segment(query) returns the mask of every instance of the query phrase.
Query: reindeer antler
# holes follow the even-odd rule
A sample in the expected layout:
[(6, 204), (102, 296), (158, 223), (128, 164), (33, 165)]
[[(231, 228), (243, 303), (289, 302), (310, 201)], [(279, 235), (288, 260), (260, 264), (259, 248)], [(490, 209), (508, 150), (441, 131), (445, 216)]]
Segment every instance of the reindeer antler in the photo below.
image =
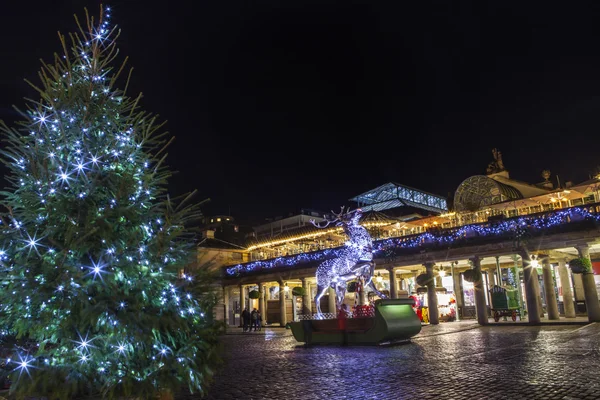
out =
[(341, 219), (343, 214), (344, 214), (344, 212), (345, 206), (341, 206), (341, 210), (340, 213), (336, 214), (332, 209), (331, 212), (334, 216), (336, 216), (336, 219)]
[(325, 217), (326, 226), (320, 226), (320, 225), (316, 223), (314, 219), (310, 219), (309, 222), (310, 222), (315, 226), (319, 228), (325, 228), (331, 224), (339, 220), (341, 221), (344, 213), (344, 206), (342, 206), (341, 209), (340, 213), (336, 214), (332, 209), (331, 212), (336, 218), (332, 220), (330, 220)]
[(335, 222), (335, 220), (325, 220), (326, 224), (325, 226), (321, 226), (317, 223), (316, 223), (314, 219), (310, 219), (309, 222), (313, 224), (315, 226), (319, 228), (325, 228), (331, 224), (333, 222)]

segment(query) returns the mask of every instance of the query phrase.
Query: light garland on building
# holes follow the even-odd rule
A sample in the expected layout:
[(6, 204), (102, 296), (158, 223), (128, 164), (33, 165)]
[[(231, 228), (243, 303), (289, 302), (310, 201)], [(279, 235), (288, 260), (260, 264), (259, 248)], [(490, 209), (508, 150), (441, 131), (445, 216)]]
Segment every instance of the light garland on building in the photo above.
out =
[[(427, 245), (442, 245), (449, 246), (458, 242), (478, 237), (500, 237), (509, 234), (516, 240), (522, 240), (527, 234), (575, 222), (588, 221), (600, 222), (600, 215), (590, 211), (584, 206), (578, 206), (545, 214), (541, 216), (529, 216), (517, 217), (500, 221), (481, 224), (468, 225), (456, 228), (441, 229), (437, 232), (427, 232), (415, 235), (383, 239), (374, 242), (374, 253), (380, 253), (385, 252), (389, 254), (395, 250), (406, 248), (415, 248)], [(230, 276), (246, 274), (268, 269), (292, 267), (301, 264), (325, 260), (331, 258), (339, 257), (344, 247), (335, 248), (266, 260), (258, 261), (236, 265), (225, 269), (226, 274)]]

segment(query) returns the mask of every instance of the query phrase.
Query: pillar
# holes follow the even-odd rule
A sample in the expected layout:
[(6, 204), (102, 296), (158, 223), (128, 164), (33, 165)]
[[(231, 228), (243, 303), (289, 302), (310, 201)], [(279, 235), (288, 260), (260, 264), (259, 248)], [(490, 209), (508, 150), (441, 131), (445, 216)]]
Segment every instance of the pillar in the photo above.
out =
[(311, 316), (312, 314), (312, 307), (311, 286), (310, 281), (306, 278), (302, 278), (302, 286), (304, 290), (304, 294), (302, 300), (302, 313), (306, 316)]
[(259, 291), (260, 295), (259, 300), (259, 311), (261, 316), (261, 320), (260, 322), (261, 326), (266, 326), (266, 318), (267, 314), (265, 297), (266, 295), (266, 284), (264, 283), (259, 283)]
[(456, 271), (456, 267), (457, 263), (452, 263), (451, 270), (453, 278), (453, 286), (455, 295), (457, 310), (457, 321), (458, 319), (458, 311), (463, 309), (464, 303), (464, 295), (460, 272)]
[(245, 285), (241, 285), (239, 286), (240, 292), (240, 328), (243, 324), (243, 321), (241, 317), (241, 314), (246, 307), (246, 300), (245, 289)]
[(226, 327), (229, 326), (229, 317), (230, 309), (229, 302), (230, 290), (228, 286), (224, 286), (223, 289), (223, 293), (224, 313), (224, 322)]
[(280, 314), (280, 325), (281, 327), (285, 327), (287, 323), (285, 292), (285, 291), (283, 282), (279, 282), (279, 292)]
[(397, 291), (397, 286), (395, 270), (393, 267), (388, 267), (387, 270), (389, 274), (389, 278), (390, 296), (391, 299), (396, 299), (398, 298)]
[[(596, 287), (593, 272), (581, 274), (586, 307), (589, 322), (600, 322), (600, 306), (598, 298), (598, 293)], [(591, 263), (588, 244), (576, 246), (580, 258), (587, 258)]]
[(336, 294), (335, 289), (334, 289), (330, 287), (328, 290), (329, 295), (328, 298), (329, 313), (333, 314), (335, 317), (336, 313)]
[(473, 268), (476, 272), (476, 276), (480, 276), (482, 278), (475, 282), (474, 283), (474, 290), (476, 310), (477, 320), (480, 325), (486, 325), (489, 323), (488, 319), (488, 315), (484, 290), (483, 279), (483, 275), (481, 271), (481, 261), (480, 257), (476, 256), (471, 259), (471, 261), (473, 264)]
[(537, 294), (538, 307), (540, 318), (544, 318), (544, 310), (541, 295), (541, 290), (539, 284), (539, 276), (537, 267), (532, 269), (532, 280), (534, 281), (535, 289), (535, 290)]
[(460, 321), (460, 310), (462, 310), (462, 306), (463, 302), (462, 297), (463, 297), (462, 292), (462, 286), (460, 283), (460, 274), (455, 270), (455, 266), (458, 262), (453, 262), (451, 265), (451, 274), (453, 282), (453, 288), (454, 296), (456, 301), (455, 306), (456, 304), (456, 322)]
[(502, 286), (502, 275), (500, 263), (500, 256), (495, 256), (496, 262), (496, 285), (501, 286)]
[(552, 272), (550, 263), (549, 258), (546, 257), (542, 259), (542, 268), (544, 284), (544, 288), (546, 300), (547, 311), (549, 320), (559, 320), (558, 306), (555, 291), (554, 280), (552, 276)]
[(536, 290), (537, 284), (537, 274), (533, 273), (533, 268), (527, 252), (523, 251), (521, 254), (523, 264), (523, 268), (525, 291), (526, 300), (528, 316), (528, 320), (530, 324), (540, 324), (540, 313), (538, 304), (539, 290)]
[(566, 318), (575, 318), (576, 316), (575, 308), (574, 303), (574, 299), (571, 287), (570, 271), (566, 267), (566, 260), (563, 259), (558, 261), (558, 271), (561, 284), (564, 308)]
[(434, 325), (439, 324), (439, 314), (438, 307), (437, 294), (435, 290), (435, 279), (433, 273), (433, 268), (435, 264), (432, 262), (428, 262), (424, 264), (426, 269), (426, 273), (429, 278), (427, 285), (427, 294), (428, 302), (429, 320), (430, 324)]

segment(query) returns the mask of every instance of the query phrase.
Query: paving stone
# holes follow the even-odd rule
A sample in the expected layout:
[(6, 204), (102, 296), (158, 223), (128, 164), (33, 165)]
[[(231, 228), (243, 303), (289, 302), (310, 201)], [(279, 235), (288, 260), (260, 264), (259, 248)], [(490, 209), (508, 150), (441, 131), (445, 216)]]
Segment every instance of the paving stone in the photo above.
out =
[(600, 383), (596, 383), (600, 344), (600, 324), (531, 326), (521, 325), (479, 327), (476, 323), (460, 322), (425, 327), (410, 343), (393, 346), (316, 346), (306, 347), (294, 340), (289, 330), (270, 328), (249, 335), (229, 334), (222, 337), (225, 351), (225, 362), (205, 396), (191, 395), (176, 396), (176, 400), (267, 399), (321, 400), (354, 399), (402, 400), (407, 399), (488, 399), (549, 400), (600, 399)]

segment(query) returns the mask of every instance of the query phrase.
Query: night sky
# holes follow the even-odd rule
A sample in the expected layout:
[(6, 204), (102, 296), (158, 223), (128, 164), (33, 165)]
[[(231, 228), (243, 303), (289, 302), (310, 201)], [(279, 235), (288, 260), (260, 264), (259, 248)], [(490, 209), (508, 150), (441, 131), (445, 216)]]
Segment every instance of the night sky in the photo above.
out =
[[(494, 146), (500, 149), (512, 178), (532, 182), (541, 182), (541, 170), (548, 169), (562, 181), (585, 181), (600, 163), (600, 2), (400, 1), (334, 1), (318, 0), (155, 2), (132, 0), (104, 3), (112, 7), (112, 22), (123, 29), (118, 46), (134, 68), (131, 94), (144, 92), (143, 107), (168, 121), (167, 128), (176, 137), (167, 163), (179, 173), (170, 180), (169, 192), (176, 194), (198, 189), (198, 200), (210, 198), (205, 214), (229, 213), (242, 221), (286, 214), (302, 208), (339, 209), (349, 198), (390, 181), (446, 196), (470, 175), (484, 174)], [(22, 78), (36, 79), (40, 58), (47, 60), (60, 48), (56, 33), (76, 30), (73, 14), (83, 15), (84, 7), (97, 14), (99, 1), (67, 1), (12, 1), (3, 6), (0, 27), (0, 118), (10, 123), (15, 117), (11, 105), (23, 106), (23, 97), (36, 97)]]

